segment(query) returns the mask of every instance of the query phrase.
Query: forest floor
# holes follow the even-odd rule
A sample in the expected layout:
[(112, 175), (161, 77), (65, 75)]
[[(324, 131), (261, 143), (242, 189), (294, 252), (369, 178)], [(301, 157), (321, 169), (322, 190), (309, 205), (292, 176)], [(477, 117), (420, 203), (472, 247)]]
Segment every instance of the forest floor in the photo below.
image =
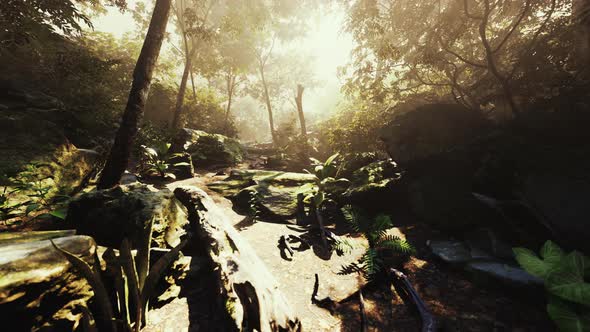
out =
[[(294, 311), (301, 321), (305, 331), (361, 331), (358, 289), (363, 292), (368, 320), (368, 331), (420, 331), (419, 314), (397, 294), (394, 287), (366, 283), (359, 275), (337, 275), (343, 265), (356, 261), (363, 252), (364, 239), (332, 225), (327, 226), (337, 235), (344, 236), (356, 246), (352, 253), (340, 256), (333, 253), (328, 256), (321, 250), (321, 244), (317, 230), (304, 228), (294, 225), (261, 221), (249, 222), (248, 218), (235, 212), (231, 201), (208, 188), (206, 184), (224, 179), (231, 169), (199, 170), (196, 177), (167, 184), (168, 189), (186, 185), (199, 187), (209, 194), (255, 251), (278, 282)], [(545, 304), (542, 294), (531, 294), (489, 283), (475, 283), (465, 271), (454, 269), (437, 260), (426, 245), (427, 240), (440, 238), (441, 234), (426, 225), (409, 221), (391, 231), (397, 235), (405, 238), (417, 248), (417, 255), (404, 263), (402, 269), (418, 293), (438, 320), (444, 331), (555, 331), (545, 312)], [(294, 250), (294, 256), (286, 255), (277, 245), (280, 237), (291, 235), (305, 239), (312, 247), (305, 250)], [(60, 229), (59, 223), (49, 224), (45, 221), (22, 223), (15, 227), (3, 227), (15, 231)], [(319, 276), (319, 298), (330, 297), (335, 303), (329, 308), (321, 308), (311, 302), (315, 273)], [(257, 160), (250, 160), (232, 169), (258, 168)]]
[[(343, 265), (356, 261), (362, 255), (364, 240), (357, 235), (348, 233), (331, 224), (327, 226), (331, 231), (353, 243), (355, 249), (349, 254), (339, 256), (333, 253), (327, 257), (321, 249), (321, 243), (317, 229), (309, 229), (287, 224), (261, 221), (251, 222), (246, 217), (235, 212), (230, 200), (207, 188), (207, 184), (224, 179), (231, 169), (200, 171), (196, 178), (171, 183), (166, 186), (171, 189), (184, 185), (196, 186), (206, 191), (221, 208), (241, 234), (246, 239), (280, 284), (281, 288), (303, 325), (305, 331), (361, 331), (358, 289), (363, 292), (368, 320), (368, 331), (420, 331), (420, 323), (417, 312), (401, 298), (392, 286), (382, 286), (366, 283), (360, 275), (337, 275)], [(437, 260), (426, 245), (427, 241), (442, 236), (426, 225), (406, 223), (401, 227), (397, 227), (390, 231), (405, 238), (416, 247), (418, 254), (404, 263), (403, 270), (419, 294), (436, 317), (444, 331), (555, 331), (545, 312), (545, 305), (542, 294), (530, 294), (488, 283), (474, 283), (465, 271), (454, 269)], [(280, 237), (291, 235), (303, 238), (311, 245), (310, 249), (299, 251), (295, 249), (292, 257), (277, 247)], [(319, 298), (329, 297), (335, 302), (330, 308), (321, 308), (311, 302), (315, 273), (319, 276)], [(233, 168), (244, 169), (258, 167), (255, 159)]]

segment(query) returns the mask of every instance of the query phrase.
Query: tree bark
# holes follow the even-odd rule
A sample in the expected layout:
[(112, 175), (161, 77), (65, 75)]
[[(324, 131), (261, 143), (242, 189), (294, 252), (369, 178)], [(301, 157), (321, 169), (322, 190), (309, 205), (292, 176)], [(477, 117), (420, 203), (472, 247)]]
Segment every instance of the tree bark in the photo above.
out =
[(301, 134), (306, 143), (307, 141), (307, 133), (305, 120), (302, 103), (302, 98), (304, 90), (304, 88), (301, 84), (297, 84), (297, 95), (295, 99), (300, 123), (301, 130)]
[(140, 54), (135, 67), (133, 75), (133, 80), (126, 107), (123, 115), (121, 124), (118, 130), (108, 158), (97, 186), (100, 189), (110, 188), (118, 184), (127, 166), (131, 154), (131, 150), (142, 119), (154, 69), (158, 59), (168, 20), (171, 6), (171, 0), (157, 0), (154, 9), (146, 37)]
[(224, 127), (224, 131), (223, 129), (224, 134), (228, 135), (229, 123), (229, 117), (231, 109), (232, 99), (234, 93), (236, 78), (236, 76), (230, 71), (228, 74), (227, 79), (227, 83), (228, 103), (226, 107), (225, 118)]
[(192, 62), (192, 57), (193, 56), (189, 55), (186, 60), (182, 78), (177, 97), (174, 115), (173, 120), (171, 124), (171, 128), (174, 129), (178, 128), (180, 121), (180, 117), (182, 113), (183, 106), (185, 93), (189, 75), (191, 70)]
[(261, 65), (259, 69), (263, 86), (265, 100), (268, 113), (269, 117), (269, 123), (273, 144), (276, 148), (277, 146), (277, 140), (276, 133), (274, 129), (274, 123), (271, 103), (265, 78), (264, 73), (264, 69)]

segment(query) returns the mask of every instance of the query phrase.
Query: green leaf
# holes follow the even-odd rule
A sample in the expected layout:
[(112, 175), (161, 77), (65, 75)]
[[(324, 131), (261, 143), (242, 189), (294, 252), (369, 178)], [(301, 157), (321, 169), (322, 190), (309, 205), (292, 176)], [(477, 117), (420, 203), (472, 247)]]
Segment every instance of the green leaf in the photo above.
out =
[(40, 207), (41, 207), (41, 204), (36, 203), (32, 203), (27, 205), (25, 211), (25, 215), (27, 215), (32, 212), (36, 210)]
[(546, 241), (542, 248), (541, 247), (540, 255), (547, 264), (554, 266), (558, 264), (565, 256), (565, 252), (557, 245), (551, 241)]
[(545, 262), (541, 259), (532, 251), (526, 248), (513, 248), (516, 260), (522, 268), (532, 275), (536, 276), (542, 279), (546, 278), (550, 269), (550, 265)]
[(63, 208), (65, 209), (60, 209), (49, 212), (50, 215), (54, 217), (58, 218), (62, 220), (65, 220), (67, 216), (67, 209)]
[(578, 252), (574, 251), (563, 258), (561, 264), (554, 270), (549, 273), (546, 280), (546, 285), (549, 292), (565, 300), (585, 305), (590, 307), (590, 283), (586, 283), (584, 280), (585, 262), (584, 256)]
[(316, 205), (316, 207), (320, 207), (322, 203), (323, 203), (325, 198), (324, 193), (320, 191), (314, 197), (314, 201)]
[(187, 162), (181, 162), (173, 164), (173, 166), (189, 166), (191, 165)]
[(334, 154), (327, 159), (324, 164), (324, 167), (330, 166), (339, 155), (339, 153), (336, 153)]
[(556, 299), (551, 299), (547, 307), (548, 314), (562, 332), (586, 332), (590, 331), (590, 312), (586, 312), (581, 314), (576, 312), (572, 307), (572, 306), (563, 301)]

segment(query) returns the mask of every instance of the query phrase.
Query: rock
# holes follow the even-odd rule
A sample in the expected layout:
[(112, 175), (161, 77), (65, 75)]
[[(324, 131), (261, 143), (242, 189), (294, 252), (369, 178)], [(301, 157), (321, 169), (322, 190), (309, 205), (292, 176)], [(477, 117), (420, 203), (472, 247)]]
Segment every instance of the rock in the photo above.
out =
[(582, 173), (574, 174), (553, 172), (549, 173), (532, 174), (525, 180), (523, 191), (523, 197), (542, 218), (543, 222), (551, 229), (558, 242), (568, 248), (577, 249), (590, 254), (590, 210), (587, 199), (590, 195), (590, 183)]
[(389, 159), (371, 163), (353, 172), (351, 179), (351, 185), (341, 196), (338, 200), (344, 204), (352, 204), (363, 208), (370, 211), (390, 211), (392, 205), (400, 201), (400, 188), (397, 184), (401, 176), (398, 172), (396, 163)]
[(127, 185), (135, 183), (139, 182), (138, 181), (138, 179), (136, 175), (126, 170), (122, 176), (120, 182), (118, 182), (122, 185)]
[(325, 191), (331, 196), (335, 198), (339, 198), (351, 185), (351, 183), (348, 179), (344, 178), (335, 179), (331, 177), (322, 180), (322, 185)]
[[(3, 111), (0, 115), (0, 141), (0, 164), (0, 173), (17, 178), (27, 165), (36, 164), (35, 174), (38, 178), (42, 178), (45, 185), (52, 188), (49, 197), (56, 194), (68, 194), (74, 188), (78, 187), (89, 173), (93, 170), (97, 155), (95, 151), (78, 149), (67, 139), (62, 128), (59, 124), (46, 119), (38, 114), (42, 111), (12, 109)], [(52, 116), (45, 115), (48, 119)], [(59, 111), (47, 111), (50, 113)]]
[[(32, 233), (30, 237), (31, 241), (12, 244), (3, 243), (0, 247), (0, 312), (2, 312), (2, 324), (12, 331), (72, 331), (74, 325), (81, 317), (80, 307), (86, 307), (93, 294), (91, 288), (83, 278), (79, 277), (76, 271), (61, 253), (54, 249), (48, 240), (35, 240), (48, 235)], [(76, 255), (91, 265), (96, 263), (96, 246), (94, 240), (87, 236), (67, 236), (53, 239), (56, 245)]]
[(174, 140), (171, 147), (171, 152), (176, 153), (185, 152), (189, 154), (195, 167), (203, 167), (215, 165), (221, 166), (233, 165), (242, 161), (245, 153), (243, 148), (237, 140), (218, 134), (210, 134), (203, 131), (184, 128), (177, 136)]
[(230, 174), (230, 176), (223, 180), (209, 184), (208, 187), (213, 190), (219, 192), (232, 200), (238, 209), (249, 209), (251, 196), (256, 196), (257, 202), (263, 216), (272, 219), (278, 219), (283, 220), (295, 217), (297, 210), (297, 194), (303, 185), (315, 183), (315, 176), (310, 174), (289, 172), (269, 171), (258, 171), (254, 170), (238, 171), (233, 170)]
[(363, 152), (361, 153), (352, 153), (343, 155), (341, 158), (342, 159), (341, 164), (342, 165), (338, 174), (339, 177), (343, 177), (353, 181), (354, 178), (353, 173), (357, 170), (374, 162), (378, 161), (378, 157), (376, 153), (372, 152)]
[(24, 243), (28, 242), (37, 241), (47, 240), (61, 237), (72, 236), (76, 234), (76, 230), (57, 230), (55, 231), (45, 231), (23, 232), (8, 232), (0, 233), (0, 246), (12, 244)]
[(98, 244), (110, 247), (119, 248), (122, 240), (126, 237), (130, 239), (133, 248), (137, 248), (145, 238), (148, 227), (153, 219), (152, 247), (173, 247), (179, 244), (181, 236), (185, 234), (188, 223), (185, 212), (182, 207), (174, 197), (173, 193), (167, 189), (156, 190), (153, 186), (142, 184), (121, 185), (112, 189), (89, 192), (80, 196), (70, 203), (66, 220), (67, 224), (78, 230), (78, 234), (92, 235)]
[(381, 131), (380, 136), (386, 146), (386, 150), (392, 158), (402, 164), (421, 160), (448, 150), (472, 140), (482, 133), (483, 129), (490, 125), (480, 112), (466, 109), (456, 104), (431, 104), (418, 107), (412, 111), (398, 115), (386, 126)]
[(479, 256), (485, 256), (485, 252), (497, 258), (508, 260), (512, 260), (514, 256), (512, 249), (512, 247), (499, 238), (492, 230), (488, 228), (479, 229), (466, 234), (466, 241), (470, 248), (472, 248), (472, 255)]
[(472, 256), (470, 250), (463, 242), (455, 241), (446, 241), (442, 240), (434, 241), (428, 241), (428, 245), (434, 254), (439, 258), (445, 262), (451, 264), (464, 264), (469, 262), (472, 260)]
[(194, 168), (192, 158), (190, 154), (186, 152), (184, 152), (179, 155), (171, 158), (167, 161), (171, 164), (170, 169), (174, 174), (178, 180), (186, 179), (194, 177)]
[(486, 261), (488, 262), (472, 262), (467, 265), (467, 270), (473, 272), (477, 278), (480, 278), (500, 282), (504, 284), (515, 288), (522, 287), (543, 287), (543, 280), (531, 275), (520, 267), (502, 262)]
[(420, 174), (404, 174), (403, 182), (411, 212), (424, 222), (446, 231), (463, 232), (498, 223), (499, 217), (474, 197), (471, 192), (471, 181), (462, 172), (460, 167), (450, 171), (451, 165), (441, 163), (438, 169)]
[(215, 302), (227, 312), (233, 323), (231, 330), (288, 331), (301, 331), (301, 322), (293, 312), (285, 297), (279, 289), (279, 285), (245, 239), (230, 225), (229, 221), (206, 193), (199, 189), (192, 187), (180, 187), (175, 189), (175, 195), (187, 207), (190, 221), (199, 228), (200, 244), (204, 247), (204, 251), (209, 255), (217, 282), (217, 299), (209, 299)]
[[(64, 110), (61, 102), (54, 98), (38, 92), (17, 89), (8, 82), (2, 81), (0, 85), (0, 103), (4, 106), (0, 114), (0, 160), (0, 176), (19, 177), (28, 165), (34, 164), (39, 165), (34, 172), (36, 177), (43, 179), (43, 185), (52, 188), (47, 198), (50, 198), (57, 194), (68, 194), (80, 185), (94, 168), (94, 164), (97, 159), (97, 153), (91, 150), (79, 149), (70, 142), (69, 136), (80, 128), (80, 124), (74, 112)], [(8, 183), (0, 183), (1, 186)]]
[(353, 172), (352, 179), (352, 183), (356, 186), (360, 186), (373, 183), (378, 183), (383, 181), (387, 179), (399, 179), (401, 176), (397, 167), (397, 164), (393, 160), (389, 159), (387, 160), (377, 161), (364, 166)]

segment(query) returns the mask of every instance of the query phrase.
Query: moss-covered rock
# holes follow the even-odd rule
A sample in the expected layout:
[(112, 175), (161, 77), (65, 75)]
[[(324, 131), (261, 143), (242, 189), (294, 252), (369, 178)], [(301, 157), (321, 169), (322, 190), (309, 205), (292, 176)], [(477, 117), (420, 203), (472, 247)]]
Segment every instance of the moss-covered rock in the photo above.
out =
[[(81, 312), (80, 307), (86, 307), (93, 294), (92, 289), (84, 279), (79, 276), (77, 272), (60, 252), (53, 248), (49, 240), (39, 240), (39, 238), (47, 237), (47, 233), (37, 236), (34, 231), (28, 242), (22, 236), (17, 243), (1, 243), (0, 248), (0, 309), (3, 318), (2, 322), (6, 330), (17, 331), (72, 331), (74, 326), (81, 318)], [(76, 255), (91, 265), (96, 264), (96, 245), (92, 238), (85, 236), (69, 236), (52, 239), (56, 245)]]
[(262, 215), (274, 219), (289, 219), (295, 216), (297, 208), (297, 194), (302, 186), (315, 183), (315, 176), (310, 174), (274, 171), (254, 170), (249, 170), (241, 171), (233, 170), (225, 180), (209, 184), (209, 188), (222, 194), (227, 197), (232, 199), (237, 208), (246, 210), (250, 208), (251, 198), (256, 196), (257, 205)]
[[(74, 114), (58, 108), (60, 104), (49, 96), (43, 97), (26, 94), (19, 94), (15, 92), (16, 96), (0, 94), (0, 103), (3, 107), (0, 112), (0, 157), (0, 174), (9, 177), (17, 177), (27, 166), (32, 164), (36, 165), (37, 178), (45, 178), (46, 185), (52, 188), (49, 197), (58, 193), (63, 194), (80, 185), (85, 177), (93, 170), (98, 154), (91, 150), (77, 149), (66, 136), (66, 127), (76, 122)], [(0, 183), (1, 186), (8, 183)]]
[(212, 134), (202, 131), (185, 128), (179, 132), (172, 145), (171, 150), (173, 153), (186, 152), (191, 155), (194, 166), (198, 168), (216, 165), (233, 165), (242, 161), (245, 153), (243, 147), (237, 140), (218, 134)]
[(186, 233), (188, 223), (185, 211), (168, 189), (158, 190), (151, 186), (143, 184), (132, 184), (107, 190), (93, 191), (82, 195), (70, 203), (67, 216), (66, 223), (77, 229), (79, 233), (93, 236), (100, 245), (119, 248), (121, 241), (125, 238), (129, 238), (133, 247), (137, 247), (141, 244), (149, 230), (149, 226), (153, 220), (152, 246), (164, 248), (178, 245), (181, 236)]

